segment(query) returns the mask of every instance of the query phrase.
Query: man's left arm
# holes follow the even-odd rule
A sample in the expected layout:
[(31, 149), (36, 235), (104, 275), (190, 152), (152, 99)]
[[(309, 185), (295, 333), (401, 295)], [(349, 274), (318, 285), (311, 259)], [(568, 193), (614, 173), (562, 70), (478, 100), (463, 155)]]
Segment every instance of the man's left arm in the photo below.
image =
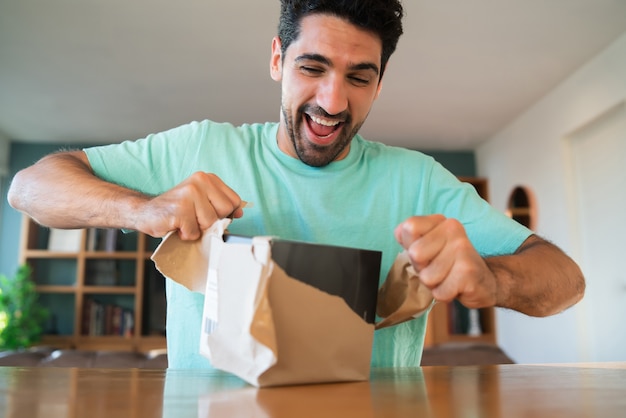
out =
[(407, 251), (412, 264), (422, 283), (428, 287), (436, 300), (447, 302), (457, 299), (468, 308), (479, 308), (497, 306), (511, 309), (533, 316), (546, 316), (558, 313), (578, 302), (584, 294), (585, 284), (583, 275), (577, 264), (556, 246), (534, 235), (530, 236), (513, 254), (482, 258), (470, 241), (462, 224), (456, 220), (439, 215), (411, 217), (399, 225), (395, 230), (396, 239)]
[(558, 313), (577, 303), (583, 296), (585, 289), (585, 283), (583, 275), (577, 264), (561, 250), (556, 246), (533, 234), (511, 255), (486, 258), (486, 264), (496, 277), (497, 283), (496, 306), (506, 307), (533, 316), (546, 316)]

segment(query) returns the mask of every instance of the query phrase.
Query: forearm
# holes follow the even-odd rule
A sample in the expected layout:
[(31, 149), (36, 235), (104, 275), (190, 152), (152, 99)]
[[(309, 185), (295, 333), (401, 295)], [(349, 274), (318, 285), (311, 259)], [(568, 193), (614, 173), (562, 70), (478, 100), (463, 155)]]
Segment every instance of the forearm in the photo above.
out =
[(103, 181), (94, 175), (86, 157), (82, 151), (53, 154), (45, 157), (32, 166), (17, 173), (13, 180), (8, 193), (9, 202), (14, 208), (27, 214), (43, 225), (59, 228), (108, 227), (133, 229), (136, 225), (132, 215), (136, 212), (136, 207), (150, 198), (134, 191)]
[(486, 263), (496, 278), (496, 306), (508, 308), (533, 316), (546, 316), (558, 313), (578, 302), (583, 296), (585, 288), (585, 282), (581, 271), (575, 262), (555, 246), (535, 236), (531, 236), (520, 247), (514, 255), (487, 258)]

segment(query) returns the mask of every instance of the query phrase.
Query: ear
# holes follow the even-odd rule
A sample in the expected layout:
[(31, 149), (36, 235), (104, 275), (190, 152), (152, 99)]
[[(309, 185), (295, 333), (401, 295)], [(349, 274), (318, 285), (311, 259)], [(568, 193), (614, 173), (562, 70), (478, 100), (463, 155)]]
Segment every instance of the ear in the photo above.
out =
[(272, 41), (272, 52), (270, 62), (270, 72), (271, 78), (275, 81), (282, 81), (282, 63), (281, 42), (278, 36), (275, 36)]
[[(380, 80), (379, 80), (375, 96), (374, 95), (374, 100), (376, 100), (379, 96), (382, 89), (382, 85), (383, 83), (382, 76)], [(387, 63), (385, 66), (385, 70), (383, 73), (383, 74), (386, 73)]]
[(379, 96), (382, 89), (382, 83), (383, 85), (382, 79), (381, 79), (378, 84), (375, 96), (374, 95), (374, 100), (376, 100)]

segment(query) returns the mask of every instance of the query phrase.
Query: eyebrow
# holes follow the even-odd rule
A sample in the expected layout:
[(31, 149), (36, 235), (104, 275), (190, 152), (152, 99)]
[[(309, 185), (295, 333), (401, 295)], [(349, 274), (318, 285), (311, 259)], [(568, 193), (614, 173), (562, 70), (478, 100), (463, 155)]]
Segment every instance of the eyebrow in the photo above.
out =
[[(332, 62), (324, 56), (320, 54), (311, 53), (309, 54), (303, 54), (295, 58), (295, 62), (299, 62), (307, 60), (315, 61), (325, 65), (332, 66)], [(351, 71), (369, 70), (373, 71), (377, 75), (379, 75), (379, 68), (376, 64), (368, 62), (364, 62), (362, 63), (354, 64), (349, 67)]]

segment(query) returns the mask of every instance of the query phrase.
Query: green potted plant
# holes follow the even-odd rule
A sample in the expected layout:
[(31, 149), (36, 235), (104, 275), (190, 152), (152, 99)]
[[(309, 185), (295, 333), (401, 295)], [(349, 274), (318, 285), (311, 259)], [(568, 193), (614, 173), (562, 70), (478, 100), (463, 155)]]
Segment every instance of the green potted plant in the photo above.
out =
[(18, 268), (15, 277), (11, 278), (0, 274), (0, 350), (14, 350), (28, 347), (39, 341), (43, 330), (43, 325), (48, 316), (48, 311), (40, 305), (35, 285), (30, 278), (32, 273), (31, 267), (25, 264)]

